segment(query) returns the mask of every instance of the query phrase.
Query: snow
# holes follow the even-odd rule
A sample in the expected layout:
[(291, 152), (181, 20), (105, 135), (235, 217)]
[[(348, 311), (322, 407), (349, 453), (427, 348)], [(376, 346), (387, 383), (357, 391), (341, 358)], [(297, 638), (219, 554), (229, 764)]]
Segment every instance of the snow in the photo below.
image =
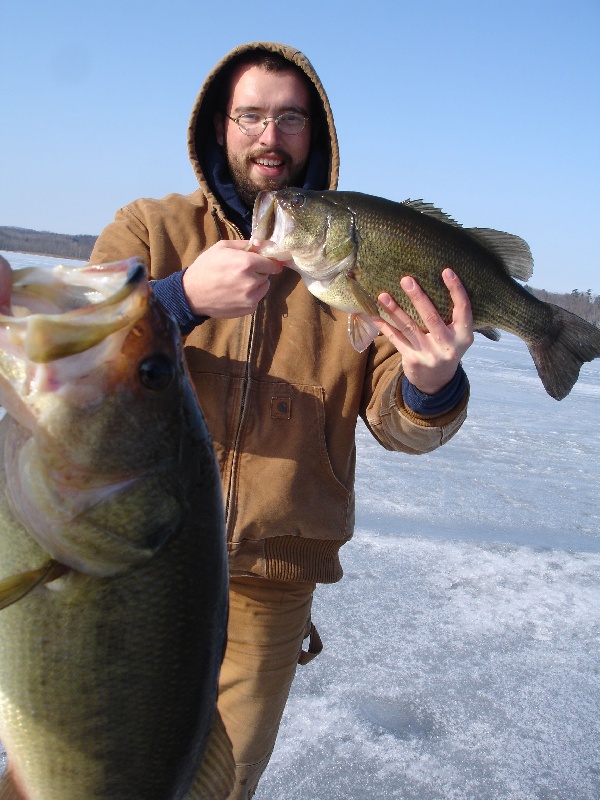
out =
[(413, 458), (383, 451), (361, 424), (358, 430), (357, 526), (354, 539), (341, 550), (345, 576), (338, 585), (318, 587), (312, 615), (326, 646), (321, 656), (298, 671), (272, 759), (255, 800), (338, 800), (598, 800), (600, 796), (600, 412), (600, 361), (585, 366), (570, 396), (558, 404), (545, 393), (524, 343), (505, 333), (497, 344), (478, 337), (464, 360), (472, 391), (468, 420), (454, 439), (435, 453)]
[(326, 649), (312, 664), (299, 668), (271, 762), (255, 796), (260, 800), (600, 800), (600, 360), (583, 366), (579, 381), (566, 399), (556, 403), (543, 389), (524, 343), (505, 333), (497, 344), (479, 337), (464, 360), (472, 391), (467, 421), (454, 439), (434, 453), (419, 457), (387, 452), (378, 446), (361, 422), (357, 431), (357, 525), (354, 539), (341, 550), (345, 576), (339, 584), (317, 588), (312, 614)]

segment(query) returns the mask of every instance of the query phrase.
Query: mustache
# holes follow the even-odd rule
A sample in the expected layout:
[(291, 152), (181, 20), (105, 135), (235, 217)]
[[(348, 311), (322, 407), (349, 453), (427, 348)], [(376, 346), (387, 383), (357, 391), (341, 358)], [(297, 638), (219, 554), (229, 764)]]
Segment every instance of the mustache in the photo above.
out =
[(280, 147), (268, 148), (261, 147), (249, 154), (248, 158), (253, 160), (259, 158), (271, 158), (275, 157), (280, 159), (288, 163), (291, 159), (290, 155)]

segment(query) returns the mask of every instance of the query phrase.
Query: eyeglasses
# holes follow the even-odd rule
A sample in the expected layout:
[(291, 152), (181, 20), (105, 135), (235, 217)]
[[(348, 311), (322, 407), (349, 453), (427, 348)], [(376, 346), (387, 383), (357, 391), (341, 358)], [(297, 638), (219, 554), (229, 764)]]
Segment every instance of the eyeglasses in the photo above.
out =
[(248, 112), (240, 115), (236, 118), (226, 115), (231, 121), (235, 122), (243, 133), (249, 136), (256, 136), (261, 134), (266, 128), (269, 121), (273, 120), (282, 133), (290, 135), (295, 135), (301, 132), (304, 128), (306, 123), (310, 118), (298, 113), (292, 112), (288, 112), (275, 117), (265, 117), (257, 113)]

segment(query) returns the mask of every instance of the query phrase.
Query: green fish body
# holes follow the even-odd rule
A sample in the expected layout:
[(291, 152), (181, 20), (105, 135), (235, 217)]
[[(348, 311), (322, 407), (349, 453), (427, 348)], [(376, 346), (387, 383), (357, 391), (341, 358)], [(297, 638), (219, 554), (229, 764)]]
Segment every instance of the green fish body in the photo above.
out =
[(309, 290), (322, 301), (349, 314), (350, 341), (358, 351), (365, 349), (379, 332), (369, 319), (378, 316), (391, 321), (376, 299), (381, 293), (388, 292), (411, 318), (425, 331), (425, 325), (399, 284), (404, 276), (413, 276), (432, 301), (444, 321), (452, 321), (452, 301), (440, 275), (448, 266), (458, 275), (470, 299), (475, 329), (492, 339), (498, 339), (497, 328), (514, 333), (527, 343), (545, 389), (555, 400), (564, 398), (577, 380), (581, 364), (600, 356), (600, 329), (557, 306), (538, 300), (517, 281), (528, 281), (534, 268), (529, 245), (518, 236), (490, 229), (465, 229), (437, 208), (421, 201), (398, 202), (354, 192), (287, 189), (259, 194), (254, 211), (253, 238), (264, 241), (259, 250), (263, 255), (281, 260), (300, 273)]
[(225, 641), (228, 585), (220, 479), (210, 439), (185, 370), (177, 326), (154, 299), (142, 264), (132, 261), (92, 268), (20, 271), (0, 274), (0, 400), (8, 412), (0, 424), (0, 735), (9, 763), (0, 783), (1, 800), (132, 800), (190, 800), (227, 798), (234, 773), (230, 745), (216, 713), (217, 680)]

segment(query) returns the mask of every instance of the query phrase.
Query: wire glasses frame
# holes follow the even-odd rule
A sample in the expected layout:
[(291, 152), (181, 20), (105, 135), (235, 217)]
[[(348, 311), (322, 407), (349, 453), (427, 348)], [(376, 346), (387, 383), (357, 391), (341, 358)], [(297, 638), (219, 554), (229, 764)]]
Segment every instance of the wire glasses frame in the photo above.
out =
[(269, 121), (273, 121), (282, 133), (289, 135), (295, 135), (301, 132), (310, 118), (295, 112), (289, 112), (281, 114), (276, 117), (265, 117), (257, 113), (248, 112), (239, 115), (236, 119), (227, 114), (225, 116), (236, 124), (245, 135), (252, 136), (260, 135), (266, 128)]

